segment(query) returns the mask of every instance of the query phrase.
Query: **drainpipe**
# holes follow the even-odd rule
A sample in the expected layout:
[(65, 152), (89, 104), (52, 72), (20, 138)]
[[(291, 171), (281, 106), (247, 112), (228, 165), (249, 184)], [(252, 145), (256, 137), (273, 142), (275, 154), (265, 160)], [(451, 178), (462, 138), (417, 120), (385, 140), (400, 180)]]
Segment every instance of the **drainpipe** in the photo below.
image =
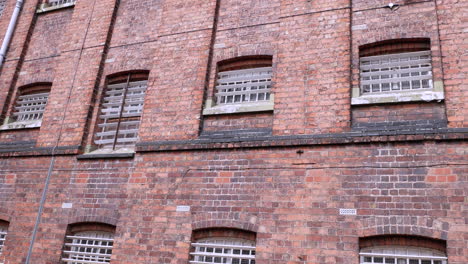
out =
[(23, 4), (23, 0), (17, 0), (12, 16), (3, 41), (2, 45), (0, 49), (0, 67), (2, 67), (6, 54), (11, 39), (17, 22), (18, 16)]

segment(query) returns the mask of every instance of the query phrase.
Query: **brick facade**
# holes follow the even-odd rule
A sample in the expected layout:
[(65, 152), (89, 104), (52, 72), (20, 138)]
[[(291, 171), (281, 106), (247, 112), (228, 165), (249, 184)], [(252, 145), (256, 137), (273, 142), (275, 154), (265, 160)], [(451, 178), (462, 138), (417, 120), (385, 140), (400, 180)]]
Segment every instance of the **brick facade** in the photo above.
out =
[[(393, 1), (399, 6), (389, 9), (388, 1), (376, 0), (299, 1), (275, 0), (191, 0), (120, 0), (80, 0), (72, 7), (36, 13), (41, 2), (26, 0), (0, 74), (0, 121), (9, 122), (20, 88), (34, 84), (53, 83), (41, 126), (37, 128), (0, 130), (0, 225), (9, 227), (0, 261), (6, 264), (28, 263), (35, 264), (60, 263), (65, 236), (73, 232), (102, 230), (115, 233), (111, 263), (188, 263), (191, 244), (196, 239), (214, 236), (250, 239), (256, 241), (256, 263), (359, 264), (359, 248), (380, 245), (420, 246), (446, 252), (449, 264), (468, 264), (467, 197), (467, 162), (468, 102), (466, 98), (468, 66), (464, 57), (468, 40), (465, 19), (468, 2), (455, 0)], [(361, 47), (368, 47), (378, 54), (385, 48), (372, 43), (400, 39), (427, 40), (431, 52), (433, 81), (442, 84), (445, 98), (441, 100), (360, 105), (351, 105), (352, 89), (359, 86), (359, 60)], [(135, 152), (93, 154), (103, 95), (108, 79), (124, 72), (150, 72)], [(206, 102), (214, 97), (217, 72), (231, 61), (231, 69), (243, 68), (271, 57), (274, 110), (203, 115)], [(15, 3), (8, 0), (0, 20), (0, 41), (4, 37)], [(392, 45), (406, 51), (421, 48), (415, 44), (404, 46), (395, 41)], [(340, 215), (340, 209), (356, 209), (356, 215)]]

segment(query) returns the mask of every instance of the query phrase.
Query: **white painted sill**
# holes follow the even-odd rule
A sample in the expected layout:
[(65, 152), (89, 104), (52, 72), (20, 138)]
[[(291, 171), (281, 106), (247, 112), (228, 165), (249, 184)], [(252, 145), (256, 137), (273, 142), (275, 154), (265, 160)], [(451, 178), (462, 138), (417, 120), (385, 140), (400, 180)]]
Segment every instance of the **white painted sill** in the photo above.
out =
[(250, 103), (228, 104), (218, 105), (212, 106), (212, 102), (209, 98), (205, 104), (205, 108), (203, 111), (203, 115), (218, 115), (225, 114), (246, 113), (255, 112), (274, 111), (274, 102), (272, 97), (270, 101)]
[(371, 94), (359, 95), (360, 91), (359, 88), (353, 88), (353, 95), (351, 101), (351, 105), (358, 105), (379, 104), (392, 103), (415, 102), (423, 102), (440, 101), (444, 100), (444, 93), (443, 89), (442, 82), (434, 82), (434, 87), (432, 90), (402, 91), (397, 91), (385, 93)]
[(127, 148), (120, 148), (115, 150), (109, 149), (97, 149), (93, 151), (83, 154), (85, 155), (90, 155), (115, 154), (131, 153), (135, 153), (135, 149), (134, 147), (131, 147)]
[(0, 125), (0, 130), (16, 130), (20, 129), (37, 128), (41, 127), (42, 120), (32, 120), (30, 121), (24, 121), (8, 123), (1, 126)]

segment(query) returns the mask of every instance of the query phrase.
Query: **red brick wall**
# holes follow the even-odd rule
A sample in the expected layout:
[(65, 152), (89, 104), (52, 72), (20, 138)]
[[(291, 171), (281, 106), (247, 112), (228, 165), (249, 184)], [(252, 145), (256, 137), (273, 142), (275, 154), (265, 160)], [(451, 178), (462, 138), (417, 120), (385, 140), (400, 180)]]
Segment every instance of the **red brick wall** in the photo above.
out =
[(466, 92), (468, 88), (466, 78), (468, 71), (466, 61), (460, 58), (466, 57), (464, 49), (460, 47), (466, 44), (466, 37), (459, 36), (466, 36), (466, 26), (459, 22), (466, 16), (462, 10), (468, 9), (468, 3), (465, 1), (443, 1), (437, 0), (440, 38), (441, 42), (441, 52), (443, 56), (444, 78), (444, 83), (446, 95), (447, 111), (447, 116), (450, 127), (467, 127), (468, 121), (468, 100), (466, 100)]
[[(73, 13), (73, 9), (66, 9), (60, 12), (45, 13), (37, 16), (34, 25), (30, 27), (32, 31), (29, 44), (22, 47), (24, 50), (24, 57), (21, 61), (21, 68), (16, 71), (17, 77), (10, 81), (11, 89), (4, 89), (6, 95), (8, 90), (10, 93), (9, 101), (4, 104), (4, 118), (11, 115), (14, 110), (15, 103), (18, 96), (18, 90), (20, 87), (36, 83), (52, 82), (53, 80), (56, 68), (56, 58), (59, 54), (59, 48), (64, 29), (67, 25)], [(38, 133), (38, 129), (29, 130), (7, 131), (0, 131), (0, 137), (7, 142), (36, 140)], [(3, 73), (1, 77), (12, 77), (7, 73)], [(7, 84), (2, 88), (8, 88)]]
[(223, 237), (236, 238), (249, 240), (254, 241), (256, 240), (256, 235), (255, 233), (237, 229), (217, 228), (212, 228), (208, 229), (194, 230), (193, 234), (192, 235), (191, 241), (195, 242), (197, 240), (205, 238), (216, 237)]
[[(466, 194), (463, 184), (466, 177), (465, 153), (466, 144), (459, 142), (394, 143), (368, 144), (341, 146), (319, 146), (249, 150), (217, 150), (139, 154), (132, 160), (90, 160), (78, 161), (73, 157), (60, 157), (55, 162), (43, 215), (33, 253), (34, 263), (58, 262), (67, 225), (79, 222), (99, 222), (116, 225), (115, 247), (113, 251), (112, 263), (183, 263), (187, 262), (193, 230), (216, 227), (242, 229), (256, 233), (257, 263), (299, 263), (298, 256), (307, 256), (309, 263), (346, 263), (358, 257), (359, 238), (380, 235), (411, 235), (446, 240), (449, 263), (461, 264), (466, 262), (466, 243), (462, 208)], [(0, 173), (0, 179), (10, 179), (8, 185), (2, 184), (2, 191), (8, 188), (16, 190), (2, 198), (2, 207), (16, 208), (11, 218), (10, 227), (11, 240), (7, 240), (4, 255), (13, 263), (23, 263), (37, 210), (37, 206), (50, 158), (1, 159), (1, 166), (10, 170)], [(443, 170), (456, 177), (454, 181), (431, 181), (429, 177)], [(340, 216), (339, 208), (357, 208), (357, 216)], [(191, 212), (176, 212), (178, 205), (191, 206)], [(72, 209), (62, 208), (62, 203), (73, 203)], [(297, 153), (298, 149), (304, 150), (302, 154)]]
[[(438, 24), (437, 7), (434, 1), (417, 2), (409, 1), (392, 1), (400, 6), (393, 10), (384, 7), (389, 2), (381, 1), (353, 1), (352, 35), (352, 67), (353, 87), (359, 87), (359, 56), (367, 56), (366, 52), (372, 55), (379, 54), (373, 44), (385, 41), (390, 42), (394, 39), (395, 45), (390, 45), (386, 47), (406, 51), (419, 47), (400, 45), (396, 40), (403, 39), (405, 43), (411, 44), (414, 40), (425, 38), (429, 40), (432, 59), (433, 82), (442, 81), (443, 77)], [(394, 121), (408, 121), (417, 116), (421, 120), (440, 120), (439, 127), (446, 127), (445, 104), (423, 103), (391, 105), (361, 106), (352, 108), (352, 127), (367, 126), (394, 126)], [(366, 125), (361, 117), (368, 119), (370, 123)], [(379, 124), (373, 124), (373, 119), (378, 120)], [(393, 120), (396, 115), (399, 120)]]
[[(77, 148), (91, 144), (106, 76), (128, 70), (149, 70), (148, 87), (139, 135), (142, 143), (176, 140), (172, 151), (137, 152), (133, 158), (77, 159), (78, 150), (56, 156), (30, 264), (59, 263), (65, 234), (69, 226), (76, 223), (102, 223), (116, 227), (112, 263), (187, 263), (194, 230), (221, 228), (245, 230), (256, 234), (257, 264), (311, 263), (319, 264), (358, 263), (359, 238), (386, 235), (409, 235), (446, 241), (449, 264), (464, 264), (468, 262), (466, 218), (463, 211), (466, 201), (466, 144), (462, 139), (466, 121), (466, 63), (463, 59), (464, 13), (465, 1), (394, 1), (401, 5), (395, 12), (383, 7), (389, 1), (355, 0), (351, 9), (350, 0), (328, 1), (217, 1), (211, 0), (119, 1), (78, 0), (75, 7), (35, 16), (36, 2), (26, 1), (7, 58), (0, 72), (0, 106), (8, 110), (17, 87), (33, 82), (45, 81), (54, 83), (41, 130), (19, 130), (0, 133), (0, 218), (11, 222), (3, 256), (7, 263), (24, 263), (36, 220), (39, 204), (52, 157), (47, 153), (55, 146)], [(386, 39), (430, 37), (435, 80), (443, 80), (446, 94), (445, 109), (443, 103), (413, 103), (378, 106), (350, 107), (351, 88), (358, 85), (359, 46)], [(273, 88), (275, 107), (273, 113), (232, 115), (205, 117), (201, 115), (204, 101), (213, 94), (217, 62), (249, 54), (273, 56)], [(449, 127), (459, 129), (455, 136), (430, 130), (431, 135), (419, 134), (374, 137), (354, 131), (345, 135), (355, 124), (428, 120), (446, 116)], [(270, 142), (245, 140), (246, 149), (229, 142), (193, 151), (203, 131), (260, 127), (274, 130)], [(38, 139), (37, 148), (24, 152), (4, 149), (2, 144)], [(54, 21), (69, 21), (54, 30), (63, 36), (39, 34)], [(309, 135), (323, 145), (289, 141), (289, 136)], [(0, 33), (5, 31), (13, 5), (11, 0), (0, 20)], [(357, 208), (357, 216), (339, 215), (339, 208)], [(190, 212), (177, 212), (177, 206), (190, 206)], [(275, 139), (283, 146), (271, 147)], [(63, 208), (63, 203), (72, 203), (72, 208)], [(177, 149), (182, 145), (193, 150)]]
[(352, 109), (352, 124), (353, 128), (370, 129), (386, 129), (390, 130), (401, 129), (410, 129), (442, 127), (446, 127), (446, 117), (444, 103), (424, 103), (407, 103), (380, 105), (360, 106), (354, 106)]
[(240, 114), (222, 115), (210, 116), (204, 117), (203, 124), (203, 132), (224, 131), (240, 130), (251, 129), (269, 129), (271, 130), (273, 122), (273, 116), (271, 112), (269, 113), (256, 113)]

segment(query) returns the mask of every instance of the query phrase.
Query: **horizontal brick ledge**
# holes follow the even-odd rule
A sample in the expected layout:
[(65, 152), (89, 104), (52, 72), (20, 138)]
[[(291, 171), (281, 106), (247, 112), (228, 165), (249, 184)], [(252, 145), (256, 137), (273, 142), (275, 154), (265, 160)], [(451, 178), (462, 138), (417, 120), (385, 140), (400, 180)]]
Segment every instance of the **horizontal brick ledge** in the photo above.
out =
[(89, 159), (98, 159), (121, 158), (133, 158), (135, 153), (131, 152), (133, 153), (118, 153), (100, 154), (88, 154), (78, 155), (77, 158), (78, 160)]
[(468, 128), (459, 128), (449, 129), (445, 128), (443, 129), (408, 131), (373, 131), (369, 132), (361, 131), (357, 132), (337, 133), (309, 135), (281, 136), (269, 136), (253, 137), (248, 139), (244, 138), (201, 139), (146, 142), (137, 143), (136, 152), (149, 152), (195, 150), (216, 149), (249, 148), (278, 147), (296, 146), (319, 145), (349, 144), (364, 143), (387, 142), (421, 141), (422, 140), (462, 140), (468, 138)]
[[(256, 136), (249, 138), (244, 137), (238, 138), (202, 138), (190, 140), (157, 141), (153, 142), (141, 142), (137, 144), (136, 152), (150, 152), (173, 151), (223, 149), (246, 148), (260, 148), (277, 147), (300, 146), (373, 143), (384, 142), (398, 142), (411, 141), (434, 140), (440, 141), (449, 140), (466, 140), (468, 137), (468, 128), (445, 128), (443, 129), (413, 131), (374, 131), (366, 132), (362, 131), (356, 132), (304, 135), (280, 136)], [(37, 156), (48, 156), (52, 155), (53, 147), (34, 147), (32, 142), (24, 142), (15, 146), (15, 142), (10, 143), (1, 143), (1, 145), (6, 148), (0, 149), (0, 157)], [(123, 153), (121, 154), (113, 154), (79, 155), (77, 159), (127, 158), (132, 158), (135, 153)], [(58, 147), (54, 150), (54, 155), (76, 155), (81, 153), (81, 146), (64, 146)]]
[[(81, 146), (62, 146), (54, 148), (55, 147), (34, 147), (34, 145), (28, 145), (30, 146), (19, 147), (15, 149), (0, 149), (0, 157), (8, 157), (31, 156), (51, 156), (52, 154), (57, 155), (75, 155), (81, 152)], [(0, 144), (1, 147), (4, 144)]]

